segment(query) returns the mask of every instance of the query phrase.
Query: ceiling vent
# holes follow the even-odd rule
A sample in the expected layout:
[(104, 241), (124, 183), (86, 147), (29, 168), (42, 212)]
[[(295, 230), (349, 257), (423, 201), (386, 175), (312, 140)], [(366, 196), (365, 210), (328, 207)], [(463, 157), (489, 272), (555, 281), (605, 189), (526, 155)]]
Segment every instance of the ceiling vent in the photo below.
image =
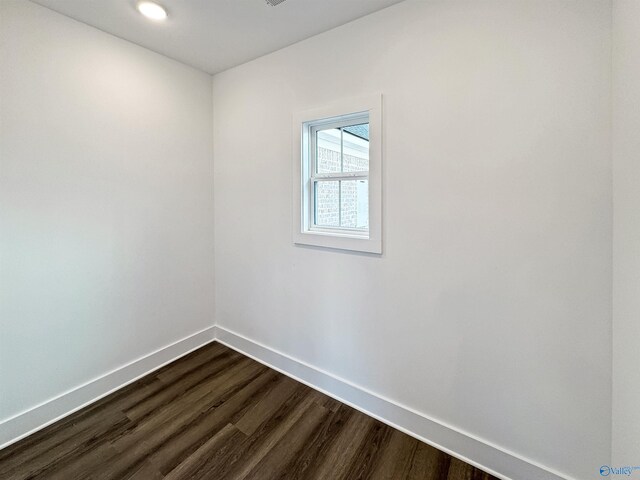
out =
[(271, 6), (276, 6), (284, 2), (286, 0), (266, 0), (266, 3), (270, 5)]

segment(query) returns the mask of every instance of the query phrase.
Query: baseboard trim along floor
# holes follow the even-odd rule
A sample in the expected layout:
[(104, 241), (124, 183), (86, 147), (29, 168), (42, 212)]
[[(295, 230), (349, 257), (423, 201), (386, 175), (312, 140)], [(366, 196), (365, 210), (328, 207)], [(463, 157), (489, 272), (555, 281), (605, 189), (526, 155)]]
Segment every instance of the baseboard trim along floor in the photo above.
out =
[(220, 326), (211, 326), (140, 358), (43, 403), (0, 422), (0, 449), (7, 446), (63, 418), (208, 343), (217, 341), (282, 373), (459, 459), (505, 480), (575, 480), (568, 476), (552, 470), (445, 424), (416, 411), (322, 370)]
[(429, 478), (441, 480), (500, 480), (493, 476), (420, 441), (218, 342), (212, 342), (86, 407), (64, 419), (0, 451), (0, 477), (21, 480), (40, 478), (63, 480), (93, 478), (156, 480), (234, 479), (253, 480), (351, 480), (356, 478), (374, 480), (405, 480)]
[(245, 337), (221, 326), (215, 326), (215, 337), (217, 341), (358, 410), (459, 459), (505, 480), (575, 480), (568, 476), (551, 470), (444, 424), (329, 373)]
[(0, 449), (5, 447), (63, 418), (173, 361), (214, 340), (214, 327), (208, 327), (109, 372), (57, 396), (36, 406), (19, 413), (0, 422)]

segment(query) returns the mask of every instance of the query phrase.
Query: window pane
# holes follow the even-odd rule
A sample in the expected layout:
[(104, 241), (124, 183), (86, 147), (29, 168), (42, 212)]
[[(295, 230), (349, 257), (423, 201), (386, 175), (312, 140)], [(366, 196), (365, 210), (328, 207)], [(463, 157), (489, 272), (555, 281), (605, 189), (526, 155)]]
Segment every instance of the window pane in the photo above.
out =
[(342, 171), (347, 172), (369, 171), (369, 123), (343, 127), (343, 148)]
[(368, 188), (368, 180), (350, 180), (348, 181), (341, 181), (340, 204), (341, 209), (340, 220), (340, 226), (350, 228), (360, 228), (367, 229), (369, 225), (368, 202), (369, 195)]
[(319, 226), (336, 227), (340, 226), (340, 214), (339, 210), (340, 206), (340, 182), (336, 181), (320, 181), (315, 183), (315, 225)]
[(316, 173), (333, 173), (341, 171), (341, 131), (338, 129), (321, 130), (316, 132)]

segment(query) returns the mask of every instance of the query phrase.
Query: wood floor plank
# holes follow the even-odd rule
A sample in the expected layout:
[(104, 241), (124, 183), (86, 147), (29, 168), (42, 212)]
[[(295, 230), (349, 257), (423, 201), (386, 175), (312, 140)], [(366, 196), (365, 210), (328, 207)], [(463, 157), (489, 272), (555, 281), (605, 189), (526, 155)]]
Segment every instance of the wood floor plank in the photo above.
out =
[(179, 480), (205, 478), (212, 478), (207, 474), (229, 451), (245, 439), (247, 437), (237, 428), (231, 424), (227, 424), (181, 463), (168, 473), (164, 478), (166, 480)]
[(352, 465), (347, 474), (346, 478), (357, 480), (365, 479), (370, 477), (372, 473), (376, 469), (377, 463), (380, 459), (380, 452), (389, 441), (393, 432), (390, 427), (376, 420), (371, 426), (363, 439), (360, 448), (352, 461)]
[[(80, 479), (93, 479), (100, 471), (107, 471), (112, 461), (118, 457), (119, 453), (114, 449), (110, 447), (89, 450), (79, 455), (60, 463), (53, 468), (32, 477), (35, 480), (57, 480)], [(124, 474), (118, 478), (128, 478)]]
[(31, 478), (46, 477), (51, 470), (67, 462), (88, 454), (96, 448), (97, 442), (110, 438), (127, 428), (130, 422), (124, 414), (118, 411), (113, 412), (107, 411), (91, 424), (69, 425), (62, 436), (62, 441), (57, 442), (59, 436), (52, 436), (45, 439), (41, 445), (36, 445), (30, 449), (22, 449), (0, 463), (0, 478), (9, 478), (16, 480)]
[[(17, 460), (25, 461), (51, 449), (73, 437), (82, 426), (94, 430), (94, 435), (99, 436), (105, 426), (105, 418), (110, 418), (114, 415), (122, 416), (121, 408), (126, 405), (134, 403), (155, 390), (165, 388), (157, 379), (150, 375), (124, 387), (116, 392), (64, 418), (59, 421), (0, 451), (0, 473), (5, 466)], [(110, 428), (111, 424), (107, 421), (106, 428)]]
[(218, 343), (214, 342), (206, 345), (175, 362), (166, 365), (155, 372), (155, 376), (165, 383), (168, 384), (197, 368), (209, 364), (219, 358), (221, 354), (231, 354), (240, 355)]
[[(117, 450), (135, 456), (136, 463), (148, 458), (160, 468), (161, 473), (166, 474), (185, 459), (188, 454), (197, 449), (208, 437), (216, 432), (215, 427), (228, 423), (229, 405), (234, 409), (235, 404), (227, 404), (220, 397), (220, 393), (233, 394), (240, 384), (235, 383), (235, 380), (248, 382), (248, 388), (242, 390), (247, 398), (261, 386), (277, 377), (261, 365), (253, 363), (235, 372), (235, 379), (227, 378), (227, 384), (219, 385), (219, 391), (209, 399), (208, 403), (196, 409), (189, 408), (189, 402), (185, 405), (177, 402), (162, 410), (162, 414), (145, 417), (144, 423), (140, 424), (112, 443)], [(122, 460), (111, 465), (111, 470), (117, 473), (131, 468), (129, 462)], [(221, 403), (228, 406), (223, 410), (218, 409)]]
[(297, 455), (306, 447), (309, 438), (313, 433), (316, 427), (326, 418), (330, 415), (331, 411), (312, 401), (304, 412), (291, 427), (286, 433), (248, 473), (242, 477), (237, 477), (246, 480), (257, 480), (277, 478), (280, 475), (288, 475), (287, 466), (293, 457)]
[(173, 383), (168, 384), (165, 388), (157, 391), (125, 409), (125, 412), (130, 419), (135, 420), (142, 418), (157, 408), (185, 398), (193, 393), (194, 397), (199, 393), (205, 394), (209, 386), (208, 381), (214, 379), (218, 374), (227, 370), (234, 365), (242, 363), (248, 363), (247, 359), (230, 353), (221, 353), (214, 367), (207, 364), (201, 365), (194, 369), (186, 372), (180, 377), (174, 379)]
[(471, 466), (467, 464), (456, 458), (451, 458), (451, 459), (448, 471), (447, 480), (473, 480), (474, 471), (475, 469)]
[(319, 424), (315, 431), (306, 442), (303, 449), (295, 456), (283, 470), (279, 476), (276, 477), (272, 480), (301, 480), (314, 477), (314, 469), (321, 465), (328, 449), (342, 430), (346, 422), (353, 415), (354, 410), (343, 405), (344, 408), (338, 408), (327, 416), (323, 422)]
[[(158, 409), (157, 413), (145, 416), (143, 421), (131, 421), (129, 425), (101, 443), (93, 446), (94, 448), (86, 450), (86, 454), (72, 466), (71, 472), (82, 471), (86, 477), (86, 470), (81, 470), (97, 458), (110, 458), (108, 471), (112, 478), (126, 478), (141, 467), (146, 460), (165, 442), (196, 418), (200, 414), (198, 410), (183, 407), (179, 401)], [(219, 377), (230, 384), (237, 385), (231, 380), (234, 375), (241, 379), (250, 372), (254, 375), (265, 371), (265, 368), (248, 359), (243, 368), (229, 370)], [(67, 460), (63, 459), (53, 471), (49, 467), (48, 474), (57, 476), (60, 470), (63, 479), (68, 473), (69, 468)], [(213, 394), (208, 400), (214, 403), (220, 399)], [(109, 453), (115, 450), (120, 454), (112, 458)], [(225, 391), (223, 387), (215, 392), (219, 394)]]
[(399, 478), (406, 478), (414, 455), (419, 443), (419, 441), (397, 430), (394, 430), (389, 440), (381, 453), (381, 458), (376, 468), (372, 471), (371, 480), (393, 480)]
[(330, 478), (338, 480), (347, 478), (347, 474), (353, 459), (357, 453), (367, 433), (375, 421), (375, 420), (355, 410), (343, 405), (341, 408), (350, 409), (350, 416), (327, 449), (321, 452), (314, 467), (309, 470), (309, 478), (319, 480)]
[(241, 479), (248, 474), (289, 430), (313, 403), (308, 394), (307, 387), (298, 384), (298, 389), (285, 401), (269, 419), (265, 422), (234, 451), (228, 461), (218, 466), (212, 473), (212, 478), (218, 478)]
[(161, 443), (163, 438), (168, 437), (190, 423), (200, 415), (202, 410), (214, 408), (229, 391), (237, 385), (236, 381), (253, 378), (261, 372), (250, 360), (239, 362), (211, 381), (211, 384), (202, 384), (177, 400), (164, 405), (153, 407), (142, 415), (136, 417), (130, 428), (114, 441), (114, 446), (121, 451), (135, 447), (141, 440), (153, 445)]
[[(140, 468), (131, 475), (123, 480), (163, 480), (165, 477), (158, 471), (156, 467), (149, 462), (144, 461)], [(105, 479), (109, 479), (114, 478), (109, 475), (105, 477)]]
[(334, 412), (342, 405), (340, 402), (332, 398), (327, 395), (320, 392), (312, 389), (311, 394), (314, 398), (314, 400), (317, 404)]
[(449, 468), (451, 460), (450, 456), (424, 443), (419, 442), (413, 456), (410, 469), (407, 475), (407, 480), (447, 480)]
[(252, 435), (257, 429), (261, 425), (271, 417), (280, 407), (286, 400), (292, 396), (295, 390), (299, 388), (299, 384), (290, 378), (282, 377), (270, 392), (261, 399), (253, 404), (239, 420), (234, 425), (247, 436)]
[(227, 423), (233, 423), (251, 406), (253, 401), (261, 396), (265, 391), (269, 391), (278, 379), (277, 373), (258, 364), (256, 366), (260, 374), (219, 405), (204, 411), (186, 428), (181, 429), (177, 435), (173, 435), (158, 448), (150, 457), (155, 464), (159, 465), (162, 473), (168, 473), (195, 451), (212, 435)]
[(46, 428), (0, 451), (0, 480), (21, 480), (345, 480), (360, 479), (385, 480), (497, 480), (491, 475), (435, 449), (214, 341)]

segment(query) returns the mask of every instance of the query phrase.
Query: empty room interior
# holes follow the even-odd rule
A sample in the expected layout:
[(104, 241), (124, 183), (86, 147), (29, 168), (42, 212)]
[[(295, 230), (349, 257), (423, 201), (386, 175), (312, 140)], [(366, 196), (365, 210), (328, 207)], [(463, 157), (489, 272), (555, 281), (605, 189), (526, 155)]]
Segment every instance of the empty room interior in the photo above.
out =
[(0, 480), (290, 480), (551, 480), (640, 479), (640, 0), (0, 0)]

